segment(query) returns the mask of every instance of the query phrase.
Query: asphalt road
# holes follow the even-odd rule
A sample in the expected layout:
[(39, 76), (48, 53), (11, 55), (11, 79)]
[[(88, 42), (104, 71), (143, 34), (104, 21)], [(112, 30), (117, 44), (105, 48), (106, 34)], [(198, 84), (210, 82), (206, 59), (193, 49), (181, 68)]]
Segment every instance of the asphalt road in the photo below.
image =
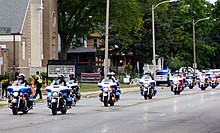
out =
[(80, 101), (77, 106), (69, 110), (66, 115), (61, 115), (60, 112), (56, 116), (52, 115), (50, 109), (46, 108), (46, 103), (37, 104), (35, 108), (26, 114), (12, 115), (10, 108), (4, 108), (0, 109), (0, 133), (14, 133), (12, 132), (21, 133), (27, 132), (36, 133), (58, 133), (62, 132), (79, 133), (144, 133), (219, 133), (220, 131), (220, 89), (213, 90), (210, 88), (203, 92), (198, 89), (190, 90), (186, 89), (178, 96), (174, 96), (170, 89), (166, 88), (158, 90), (158, 94), (151, 100), (144, 100), (142, 96), (137, 92), (133, 92), (122, 94), (121, 99), (114, 107), (104, 107), (97, 97), (91, 98), (85, 98)]

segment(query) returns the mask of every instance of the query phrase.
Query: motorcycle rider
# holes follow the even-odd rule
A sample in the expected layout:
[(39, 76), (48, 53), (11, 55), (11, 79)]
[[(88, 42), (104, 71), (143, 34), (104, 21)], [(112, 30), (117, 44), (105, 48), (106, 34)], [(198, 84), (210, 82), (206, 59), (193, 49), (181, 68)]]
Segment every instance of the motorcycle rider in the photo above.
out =
[(78, 82), (77, 78), (75, 78), (74, 73), (70, 73), (69, 76), (69, 83), (71, 81), (75, 83), (79, 83)]
[(50, 84), (53, 85), (60, 85), (67, 86), (66, 80), (64, 78), (66, 77), (62, 74), (59, 74), (57, 79), (53, 80), (54, 81)]
[(63, 74), (60, 74), (58, 77), (59, 81), (59, 85), (67, 86), (66, 81), (64, 78), (65, 78)]
[(79, 94), (80, 87), (78, 86), (78, 82), (77, 77), (76, 79), (74, 73), (70, 73), (69, 76), (69, 81), (67, 82), (72, 83), (77, 83), (77, 86), (75, 87), (73, 87), (71, 88), (75, 90), (73, 90), (75, 95), (76, 95), (77, 99), (80, 100), (80, 92)]
[(17, 80), (11, 85), (16, 86), (26, 86), (24, 87), (28, 86), (28, 83), (26, 79), (25, 81), (25, 75), (22, 73), (21, 72), (18, 76), (18, 80)]
[(116, 95), (116, 99), (119, 100), (119, 96), (121, 93), (121, 91), (119, 87), (120, 83), (115, 77), (115, 73), (113, 72), (109, 72), (111, 73), (107, 73), (107, 77), (113, 81), (113, 82), (117, 84), (117, 85), (114, 89), (114, 93), (117, 94), (115, 93), (120, 93)]
[[(29, 86), (27, 80), (25, 80), (25, 75), (22, 73), (21, 72), (18, 76), (18, 79), (11, 85), (14, 86), (23, 86), (28, 87)], [(26, 93), (24, 94), (24, 98), (25, 96), (28, 103), (28, 107), (32, 106), (33, 103), (29, 103), (28, 100), (29, 97), (31, 97), (33, 91), (31, 90), (33, 89), (28, 89)]]
[[(183, 84), (183, 80), (182, 75), (178, 74), (176, 78), (174, 78), (173, 83), (173, 84), (176, 84), (181, 87), (182, 90)], [(174, 86), (172, 84), (171, 89), (172, 92), (174, 90)], [(177, 83), (175, 83), (175, 82), (176, 82)]]

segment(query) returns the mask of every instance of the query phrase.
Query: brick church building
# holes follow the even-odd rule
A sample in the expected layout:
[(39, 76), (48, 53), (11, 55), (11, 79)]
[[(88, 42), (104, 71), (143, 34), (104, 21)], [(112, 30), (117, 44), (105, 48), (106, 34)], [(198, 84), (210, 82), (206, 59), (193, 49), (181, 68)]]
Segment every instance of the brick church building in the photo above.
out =
[(38, 70), (42, 72), (46, 70), (48, 60), (58, 59), (58, 27), (57, 4), (57, 0), (0, 0), (0, 75), (10, 72), (12, 72), (18, 68), (23, 73), (28, 77), (33, 74)]

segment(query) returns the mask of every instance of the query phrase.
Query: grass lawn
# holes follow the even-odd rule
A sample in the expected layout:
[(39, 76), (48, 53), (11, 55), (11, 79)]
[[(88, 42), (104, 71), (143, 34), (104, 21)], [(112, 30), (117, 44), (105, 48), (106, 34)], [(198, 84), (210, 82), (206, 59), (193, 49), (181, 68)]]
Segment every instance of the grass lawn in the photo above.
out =
[[(80, 89), (81, 87), (81, 92), (83, 92), (96, 91), (100, 90), (97, 85), (97, 83), (79, 83)], [(130, 85), (122, 83), (121, 83), (119, 87), (122, 88), (127, 88), (138, 87), (141, 85)]]
[(4, 103), (0, 103), (0, 109), (2, 107), (8, 106), (8, 103), (4, 101), (6, 101), (7, 100), (4, 100), (0, 99), (0, 102), (3, 101), (5, 102)]

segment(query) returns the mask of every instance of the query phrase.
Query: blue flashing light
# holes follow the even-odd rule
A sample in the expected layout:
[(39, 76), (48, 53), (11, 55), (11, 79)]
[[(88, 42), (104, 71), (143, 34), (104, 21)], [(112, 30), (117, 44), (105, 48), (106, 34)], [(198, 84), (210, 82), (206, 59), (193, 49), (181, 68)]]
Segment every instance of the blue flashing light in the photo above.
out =
[(169, 68), (163, 68), (163, 70), (161, 71), (165, 72), (169, 72)]
[(139, 82), (140, 85), (144, 85), (144, 83), (143, 82)]
[(52, 92), (48, 92), (48, 96), (52, 96)]

